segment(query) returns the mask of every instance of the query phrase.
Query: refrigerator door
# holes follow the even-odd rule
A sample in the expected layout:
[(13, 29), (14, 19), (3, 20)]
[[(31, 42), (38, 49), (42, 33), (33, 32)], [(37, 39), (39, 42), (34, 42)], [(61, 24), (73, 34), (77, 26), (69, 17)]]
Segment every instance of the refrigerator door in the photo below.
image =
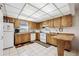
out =
[(4, 49), (7, 48), (15, 46), (14, 45), (14, 32), (4, 32), (3, 34), (4, 34), (3, 43), (3, 47)]
[(0, 22), (0, 56), (3, 55), (3, 37), (2, 39), (3, 33), (3, 22)]
[(3, 31), (8, 32), (14, 32), (14, 25), (11, 23), (4, 23), (3, 26)]
[(0, 11), (0, 22), (3, 22), (3, 14), (1, 10)]

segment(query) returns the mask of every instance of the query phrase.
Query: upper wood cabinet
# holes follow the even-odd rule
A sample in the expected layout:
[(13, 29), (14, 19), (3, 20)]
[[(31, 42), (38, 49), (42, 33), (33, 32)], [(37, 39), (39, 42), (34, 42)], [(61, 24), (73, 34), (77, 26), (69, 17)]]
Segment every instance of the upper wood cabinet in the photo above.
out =
[(60, 27), (61, 25), (61, 17), (57, 17), (59, 18), (55, 18), (54, 21), (54, 27)]
[(48, 27), (53, 28), (54, 26), (54, 21), (55, 20), (51, 19), (49, 24), (51, 25)]
[(40, 29), (40, 23), (36, 23), (36, 29)]
[(43, 26), (43, 22), (40, 22), (40, 30)]
[(15, 28), (19, 28), (20, 26), (20, 20), (16, 19), (14, 24)]
[(72, 16), (70, 15), (66, 15), (68, 16), (63, 16), (62, 19), (62, 25), (60, 26), (65, 27), (71, 27), (72, 25)]
[(32, 29), (36, 29), (36, 23), (31, 21), (29, 21), (28, 24), (31, 30)]
[(32, 22), (32, 27), (30, 28), (35, 29), (36, 29), (36, 23), (34, 22)]
[(3, 21), (9, 23), (14, 23), (15, 22), (15, 18), (10, 17), (6, 16), (2, 17), (4, 18)]

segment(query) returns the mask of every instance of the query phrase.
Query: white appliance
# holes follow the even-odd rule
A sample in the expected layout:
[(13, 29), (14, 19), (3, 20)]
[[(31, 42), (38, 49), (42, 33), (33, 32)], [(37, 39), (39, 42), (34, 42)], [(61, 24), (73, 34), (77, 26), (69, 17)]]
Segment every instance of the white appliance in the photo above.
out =
[(3, 36), (4, 34), (3, 41), (3, 48), (6, 49), (4, 48), (9, 48), (14, 46), (14, 27), (13, 23), (3, 23)]
[(36, 38), (36, 34), (35, 33), (31, 33), (31, 42), (33, 42)]
[(40, 41), (46, 43), (46, 33), (40, 33)]
[(0, 56), (4, 55), (3, 54), (3, 38), (2, 40), (3, 36), (3, 14), (0, 8)]

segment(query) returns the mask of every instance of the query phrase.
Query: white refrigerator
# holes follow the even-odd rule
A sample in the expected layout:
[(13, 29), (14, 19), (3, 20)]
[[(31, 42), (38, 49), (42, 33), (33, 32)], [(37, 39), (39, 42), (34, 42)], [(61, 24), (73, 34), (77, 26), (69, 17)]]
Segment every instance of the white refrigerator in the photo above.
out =
[(14, 27), (13, 23), (3, 23), (3, 36), (4, 34), (3, 41), (3, 48), (6, 49), (4, 48), (9, 48), (14, 46)]
[(3, 54), (3, 14), (0, 8), (0, 56), (4, 55)]

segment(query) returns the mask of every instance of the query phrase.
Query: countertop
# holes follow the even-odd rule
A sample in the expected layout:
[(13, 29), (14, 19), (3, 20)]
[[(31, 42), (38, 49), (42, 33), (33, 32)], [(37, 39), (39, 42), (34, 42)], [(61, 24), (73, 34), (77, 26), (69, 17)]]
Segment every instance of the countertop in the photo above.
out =
[(74, 39), (74, 35), (55, 35), (57, 36), (53, 36), (53, 38), (58, 39), (60, 39), (66, 41), (72, 41)]
[(15, 33), (16, 35), (19, 34), (27, 34), (31, 32), (21, 32), (19, 33)]

